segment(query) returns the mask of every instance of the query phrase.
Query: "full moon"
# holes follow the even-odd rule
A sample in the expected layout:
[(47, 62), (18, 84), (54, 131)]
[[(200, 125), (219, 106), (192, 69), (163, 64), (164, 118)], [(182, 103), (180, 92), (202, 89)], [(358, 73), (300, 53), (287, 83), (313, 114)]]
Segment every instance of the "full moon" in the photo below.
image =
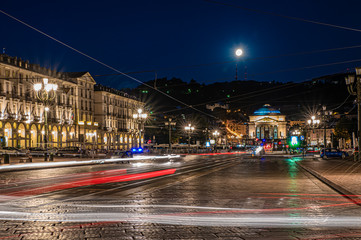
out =
[(243, 53), (242, 49), (237, 49), (235, 53), (237, 56), (241, 56)]

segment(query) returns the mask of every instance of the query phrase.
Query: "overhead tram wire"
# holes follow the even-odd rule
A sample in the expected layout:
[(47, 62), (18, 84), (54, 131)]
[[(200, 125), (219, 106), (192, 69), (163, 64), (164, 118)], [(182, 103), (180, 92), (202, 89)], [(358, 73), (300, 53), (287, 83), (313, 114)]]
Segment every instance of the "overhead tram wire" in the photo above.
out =
[[(280, 70), (268, 72), (263, 72), (259, 73), (249, 74), (249, 76), (255, 76), (271, 74), (283, 72), (296, 71), (298, 71), (308, 69), (331, 66), (335, 65), (344, 64), (350, 63), (361, 62), (361, 59), (352, 59), (354, 60), (349, 60), (336, 62), (323, 64), (314, 65), (297, 68), (280, 69)], [(127, 75), (130, 74), (138, 73), (151, 72), (155, 72), (152, 70), (145, 70), (143, 71), (139, 71), (123, 73), (115, 74), (94, 75), (94, 77), (113, 76), (120, 76), (122, 75), (128, 77), (132, 77)], [(0, 78), (1, 79), (19, 79), (21, 78), (17, 78), (3, 77), (4, 78)], [(149, 87), (151, 86), (144, 83), (139, 80), (136, 81), (139, 81), (142, 85), (146, 85)], [(193, 67), (191, 65), (188, 67)], [(227, 78), (222, 78), (225, 79), (229, 79)], [(193, 65), (194, 66), (196, 66), (197, 65)], [(188, 84), (183, 84), (186, 85)]]
[(307, 19), (303, 18), (290, 16), (262, 10), (245, 7), (238, 5), (212, 0), (203, 0), (203, 1), (215, 4), (222, 5), (235, 8), (241, 9), (247, 11), (254, 12), (266, 15), (274, 16), (293, 20), (298, 21), (310, 23), (314, 24), (319, 25), (336, 28), (351, 31), (357, 32), (361, 32), (361, 29), (358, 29), (339, 25), (326, 23)]
[[(299, 84), (302, 84), (311, 82), (316, 81), (313, 79), (308, 79), (301, 82), (292, 82), (288, 83), (278, 86), (276, 86), (270, 89), (264, 89), (248, 93), (242, 94), (228, 98), (229, 97), (216, 100), (214, 100), (198, 104), (192, 105), (193, 106), (199, 106), (221, 101), (234, 102), (247, 99), (247, 98), (251, 98), (257, 96), (265, 94), (269, 94), (278, 91), (284, 90), (290, 88), (299, 86)], [(187, 108), (180, 108), (182, 109), (177, 109), (169, 110), (162, 113), (165, 113), (179, 111)], [(238, 98), (236, 99), (230, 100), (232, 99), (230, 98)], [(280, 87), (284, 87), (285, 88), (280, 88)], [(290, 85), (292, 86), (287, 86)], [(250, 95), (252, 96), (247, 96)]]
[[(269, 89), (265, 89), (248, 93), (243, 94), (233, 97), (241, 97), (238, 99), (230, 100), (230, 98), (224, 98), (212, 101), (210, 101), (199, 104), (191, 105), (194, 106), (200, 106), (216, 102), (223, 101), (227, 100), (228, 104), (230, 102), (234, 102), (244, 100), (248, 98), (251, 98), (260, 95), (272, 93), (277, 91), (281, 91), (290, 88), (295, 87), (300, 85), (298, 84), (302, 84), (315, 81), (314, 79), (308, 79), (298, 83), (293, 82), (271, 88), (271, 90)], [(293, 94), (289, 95), (284, 95), (284, 96), (277, 98), (273, 98), (269, 100), (273, 101), (275, 99), (277, 99), (288, 98), (295, 95), (303, 94), (309, 92), (311, 90), (307, 90), (300, 93)], [(183, 108), (179, 109), (174, 109), (162, 112), (162, 113), (166, 113), (178, 111), (186, 109), (187, 108)], [(342, 104), (332, 110), (338, 109), (339, 108), (344, 104), (346, 103), (348, 99), (351, 95), (349, 95)], [(254, 103), (252, 104), (244, 105), (244, 107), (253, 106), (253, 105), (257, 105), (259, 103)], [(281, 87), (286, 85), (288, 84), (292, 85), (281, 89), (276, 88)], [(252, 95), (250, 96), (246, 97), (248, 96), (246, 95)]]
[(352, 96), (350, 93), (345, 100), (343, 101), (345, 102), (343, 102), (338, 106), (330, 110), (333, 111), (339, 108), (345, 104), (346, 103), (350, 96)]
[[(284, 95), (281, 97), (274, 98), (270, 98), (269, 101), (271, 102), (276, 99), (276, 100), (279, 99), (287, 98), (295, 96), (302, 94), (308, 93), (312, 91), (313, 90), (304, 90), (306, 91), (296, 93), (294, 94), (288, 95)], [(258, 102), (254, 103), (241, 106), (243, 107), (247, 107), (256, 105), (260, 104)], [(184, 108), (182, 109), (177, 109), (164, 112), (162, 113), (175, 112), (173, 111), (183, 110)]]
[(68, 48), (92, 60), (114, 71), (119, 73), (119, 74), (129, 78), (135, 81), (152, 89), (157, 91), (173, 100), (182, 104), (205, 115), (209, 116), (213, 118), (218, 119), (217, 117), (210, 114), (204, 112), (198, 109), (191, 105), (189, 105), (153, 87), (148, 84), (144, 83), (141, 81), (133, 77), (114, 68), (78, 50), (63, 42), (47, 34), (28, 24), (1, 10), (0, 11), (0, 12), (18, 22), (26, 26), (43, 35), (51, 39)]
[[(0, 12), (18, 22), (28, 27), (49, 38), (70, 49), (96, 62), (118, 73), (117, 75), (122, 75), (127, 77), (139, 83), (157, 91), (166, 96), (186, 106), (211, 117), (218, 118), (214, 116), (200, 110), (193, 107), (193, 105), (189, 105), (151, 86), (139, 80), (108, 65), (86, 54), (55, 38), (26, 23), (1, 10)], [(330, 65), (346, 63), (352, 62), (361, 61), (361, 59), (353, 60), (336, 63), (327, 64), (312, 66), (315, 67), (326, 66)], [(353, 46), (349, 47), (329, 49), (331, 51), (361, 47), (359, 46)], [(196, 67), (217, 64), (223, 64), (221, 63), (212, 63), (210, 64), (201, 64), (189, 66), (184, 67)], [(324, 52), (329, 50), (319, 50), (314, 52)], [(305, 52), (303, 53), (295, 53), (298, 54), (307, 54), (313, 52)], [(295, 54), (287, 54), (285, 55), (279, 55), (282, 56), (291, 56)], [(235, 61), (228, 61), (222, 63), (230, 63)], [(148, 72), (154, 72), (154, 70), (149, 70)], [(260, 58), (254, 58), (257, 59), (262, 59)], [(304, 67), (307, 68), (312, 68), (310, 67)], [(278, 57), (277, 55), (273, 57)], [(167, 69), (172, 69), (171, 67)], [(297, 68), (293, 70), (298, 70)], [(145, 72), (147, 71), (143, 71), (141, 72)], [(270, 58), (272, 57), (267, 57)]]
[[(286, 99), (292, 97), (307, 93), (312, 92), (312, 90), (304, 90), (306, 91), (291, 94), (287, 95), (284, 95), (280, 97), (272, 98), (269, 99), (270, 101), (271, 102), (275, 100), (286, 98)], [(258, 103), (252, 103), (250, 104), (244, 105), (244, 107), (248, 107), (260, 104)], [(344, 101), (342, 105), (340, 105), (336, 108), (333, 109), (335, 109), (339, 108), (341, 106), (345, 103), (349, 97), (349, 95), (346, 99), (346, 101)], [(300, 114), (301, 113), (296, 113), (294, 114), (290, 114), (286, 116), (292, 116)]]
[[(260, 57), (251, 58), (247, 58), (247, 61), (261, 60), (266, 59), (270, 59), (284, 57), (289, 57), (303, 55), (307, 55), (311, 54), (327, 52), (336, 51), (346, 50), (350, 49), (361, 48), (361, 45), (355, 45), (353, 46), (349, 46), (336, 48), (324, 49), (317, 50), (311, 51), (307, 51), (294, 53), (275, 55)], [(163, 68), (159, 68), (151, 70), (143, 70), (139, 71), (129, 72), (127, 74), (147, 73), (151, 73), (153, 72), (171, 70), (184, 69), (191, 68), (204, 67), (216, 65), (220, 65), (230, 63), (234, 63), (238, 61), (239, 60), (233, 60), (229, 61), (218, 62), (188, 65)], [(94, 75), (94, 77), (99, 77), (116, 76), (123, 75), (121, 74), (100, 74), (98, 75)], [(359, 59), (357, 60), (350, 60), (350, 62), (355, 61), (359, 61)], [(340, 64), (345, 63), (340, 61), (339, 65)], [(337, 63), (333, 63), (336, 65)]]
[(94, 61), (101, 65), (106, 67), (130, 79), (157, 91), (171, 99), (196, 111), (213, 118), (218, 119), (220, 119), (217, 117), (202, 111), (175, 98), (166, 93), (163, 92), (127, 74), (126, 74), (115, 68), (110, 66), (111, 65), (106, 64), (99, 60), (89, 55), (84, 53), (77, 49), (61, 41), (30, 25), (11, 15), (0, 9), (0, 13), (2, 13), (12, 19), (20, 23), (37, 32), (45, 36), (62, 45), (76, 52), (81, 55)]
[(250, 74), (250, 76), (263, 75), (276, 73), (292, 71), (298, 71), (307, 69), (311, 69), (320, 67), (324, 67), (336, 65), (349, 63), (360, 62), (361, 62), (361, 59), (355, 59), (353, 60), (349, 60), (337, 62), (331, 63), (323, 64), (308, 66), (297, 68), (284, 69), (278, 70), (276, 71), (252, 74)]
[[(348, 101), (346, 101), (349, 97), (350, 96), (352, 95), (349, 95), (343, 103), (337, 107), (330, 110), (332, 111), (339, 108), (340, 107)], [(347, 115), (348, 112), (348, 115), (356, 106), (357, 105), (353, 104), (353, 107), (346, 113), (342, 114), (339, 115)], [(294, 116), (299, 114), (300, 113), (296, 113), (287, 115), (288, 116)], [(331, 105), (331, 107), (335, 105), (337, 105), (335, 104), (333, 105)], [(354, 101), (350, 102), (351, 103)]]
[[(252, 98), (252, 97), (270, 93), (283, 90), (289, 88), (297, 86), (300, 83), (295, 83), (291, 82), (293, 83), (287, 83), (283, 85), (272, 87), (274, 88), (268, 89), (264, 89), (247, 93), (235, 96), (228, 98), (229, 97), (210, 101), (198, 104), (191, 105), (194, 106), (200, 106), (204, 105), (221, 101), (233, 102), (242, 100), (243, 99)], [(184, 108), (169, 110), (162, 113), (166, 113), (178, 111), (186, 109), (188, 107), (182, 107)], [(232, 98), (239, 98), (241, 99), (236, 99), (230, 100)], [(277, 89), (280, 88), (282, 89)], [(252, 96), (247, 96), (250, 95)]]

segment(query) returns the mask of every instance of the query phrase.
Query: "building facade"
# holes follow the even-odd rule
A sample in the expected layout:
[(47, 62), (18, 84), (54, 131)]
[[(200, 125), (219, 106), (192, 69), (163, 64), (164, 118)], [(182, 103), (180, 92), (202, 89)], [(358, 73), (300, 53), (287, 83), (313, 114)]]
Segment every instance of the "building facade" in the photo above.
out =
[(121, 91), (98, 84), (95, 87), (95, 121), (98, 123), (101, 130), (101, 135), (98, 144), (104, 146), (108, 149), (122, 149), (120, 150), (128, 149), (132, 147), (137, 147), (144, 144), (144, 123), (140, 123), (132, 116), (136, 114), (138, 109), (144, 109), (144, 104), (136, 99)]
[(287, 125), (286, 116), (281, 114), (279, 110), (272, 108), (269, 104), (265, 104), (263, 107), (257, 110), (249, 117), (248, 130), (248, 135), (250, 139), (265, 139), (272, 140), (283, 139), (287, 138)]
[(85, 148), (93, 148), (96, 143), (97, 137), (97, 132), (99, 125), (94, 119), (94, 99), (95, 101), (94, 89), (95, 81), (89, 72), (66, 72), (65, 74), (68, 80), (76, 83), (76, 87), (74, 88), (74, 92), (76, 99), (76, 103), (74, 106), (74, 123), (76, 130), (77, 135), (75, 141), (81, 144)]
[[(316, 128), (314, 129), (308, 129), (307, 132), (307, 145), (310, 146), (318, 146), (316, 147), (324, 146), (331, 147), (332, 145), (332, 138), (334, 130), (335, 129), (328, 129), (330, 128), (325, 129), (321, 128)], [(325, 146), (324, 139), (326, 135), (326, 144)]]
[(245, 122), (240, 122), (232, 120), (228, 120), (223, 124), (225, 124), (227, 135), (226, 134), (227, 142), (232, 145), (233, 145), (241, 143), (247, 140), (247, 124), (243, 123)]
[[(119, 115), (117, 124), (113, 120), (112, 132), (123, 132), (122, 138), (118, 138), (112, 135), (104, 142), (104, 134), (109, 132), (104, 128), (103, 121), (109, 112), (102, 112), (105, 108), (100, 108), (95, 111), (95, 94), (94, 87), (96, 83), (89, 72), (64, 73), (41, 67), (18, 58), (0, 54), (0, 136), (2, 146), (23, 148), (36, 147), (44, 147), (45, 125), (45, 104), (37, 98), (34, 88), (34, 84), (42, 82), (45, 77), (50, 83), (57, 84), (56, 96), (49, 107), (48, 115), (48, 147), (60, 148), (70, 146), (79, 146), (89, 148), (110, 148), (115, 141), (123, 142), (127, 138), (126, 145), (113, 145), (118, 149), (128, 149), (137, 145), (133, 141), (133, 132), (139, 132), (138, 125), (135, 125), (131, 113), (136, 106), (144, 107), (143, 103), (129, 96), (122, 96), (122, 102), (128, 102), (123, 104), (122, 110), (128, 114)], [(98, 123), (95, 119), (95, 114), (102, 124)]]

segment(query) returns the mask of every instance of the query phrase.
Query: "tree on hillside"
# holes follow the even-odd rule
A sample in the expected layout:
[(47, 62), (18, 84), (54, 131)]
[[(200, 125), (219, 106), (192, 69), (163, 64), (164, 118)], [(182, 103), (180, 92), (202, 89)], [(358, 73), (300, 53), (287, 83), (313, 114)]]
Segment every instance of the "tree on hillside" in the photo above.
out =
[(345, 118), (342, 118), (336, 125), (334, 131), (334, 140), (336, 144), (340, 139), (350, 140), (349, 139), (351, 138), (351, 134), (353, 130), (353, 123), (352, 121)]

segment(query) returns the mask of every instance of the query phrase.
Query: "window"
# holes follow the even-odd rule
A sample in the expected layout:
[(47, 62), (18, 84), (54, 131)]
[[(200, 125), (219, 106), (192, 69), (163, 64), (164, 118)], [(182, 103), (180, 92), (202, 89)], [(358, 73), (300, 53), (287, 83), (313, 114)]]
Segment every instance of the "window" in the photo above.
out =
[(10, 70), (6, 69), (5, 72), (5, 77), (8, 78), (10, 77)]

